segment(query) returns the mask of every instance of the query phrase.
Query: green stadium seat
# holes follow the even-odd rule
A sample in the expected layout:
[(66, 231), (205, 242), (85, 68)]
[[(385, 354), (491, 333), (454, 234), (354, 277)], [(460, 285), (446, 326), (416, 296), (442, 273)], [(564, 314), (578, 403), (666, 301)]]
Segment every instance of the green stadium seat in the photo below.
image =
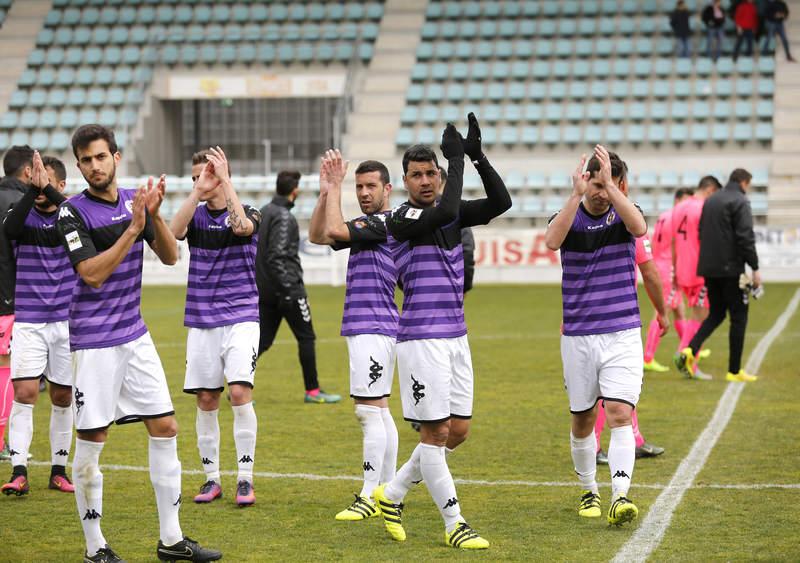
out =
[(708, 125), (700, 123), (695, 123), (691, 125), (690, 133), (690, 137), (691, 141), (701, 144), (707, 142), (710, 138), (710, 130)]
[(753, 137), (753, 129), (750, 123), (735, 123), (733, 131), (733, 137), (735, 141), (741, 142), (745, 142), (750, 141)]
[(715, 123), (712, 128), (712, 139), (716, 142), (724, 143), (728, 141), (730, 137), (730, 127), (725, 123)]

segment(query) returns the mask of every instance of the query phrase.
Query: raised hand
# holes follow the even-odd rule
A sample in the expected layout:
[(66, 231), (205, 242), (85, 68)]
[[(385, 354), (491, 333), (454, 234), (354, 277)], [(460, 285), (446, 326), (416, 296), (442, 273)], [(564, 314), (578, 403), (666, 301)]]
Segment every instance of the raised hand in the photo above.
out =
[(587, 156), (583, 154), (579, 163), (575, 170), (571, 175), (574, 195), (583, 196), (586, 192), (588, 188), (588, 181), (590, 176), (589, 172), (584, 171), (587, 160)]
[(331, 183), (330, 176), (330, 165), (326, 155), (321, 158), (320, 170), (319, 175), (320, 196), (324, 196), (327, 195)]
[(349, 165), (349, 161), (344, 160), (339, 149), (326, 151), (326, 158), (329, 164), (329, 168), (328, 172), (330, 181), (340, 186), (343, 182), (345, 176)]
[(481, 144), (481, 132), (475, 113), (471, 112), (468, 115), (468, 131), (466, 139), (463, 140), (464, 153), (473, 161), (480, 159), (483, 155)]
[(229, 179), (229, 168), (226, 156), (223, 150), (218, 146), (209, 148), (210, 154), (207, 155), (207, 160), (213, 164), (213, 169), (215, 177), (221, 182)]
[(443, 132), (440, 148), (444, 157), (448, 160), (460, 158), (463, 158), (465, 154), (463, 144), (464, 140), (460, 134), (452, 123), (448, 123)]
[(216, 176), (214, 164), (209, 160), (202, 170), (193, 188), (199, 192), (204, 193), (210, 192), (218, 186), (220, 182)]
[(38, 151), (34, 151), (32, 171), (32, 185), (40, 190), (46, 187), (49, 183), (49, 177), (40, 154)]
[(603, 184), (607, 186), (612, 183), (612, 170), (610, 157), (606, 148), (601, 145), (596, 145), (594, 151), (594, 156), (600, 161), (600, 169), (598, 172), (598, 178)]
[(158, 216), (160, 208), (165, 196), (166, 184), (165, 175), (162, 174), (154, 187), (153, 182), (153, 178), (149, 177), (145, 194), (146, 209), (152, 218)]
[[(132, 213), (132, 217), (129, 229), (138, 236), (144, 229), (146, 220), (145, 210), (146, 208), (147, 188), (144, 186), (140, 186), (137, 190), (133, 201), (131, 213)], [(152, 186), (152, 177), (149, 182)]]

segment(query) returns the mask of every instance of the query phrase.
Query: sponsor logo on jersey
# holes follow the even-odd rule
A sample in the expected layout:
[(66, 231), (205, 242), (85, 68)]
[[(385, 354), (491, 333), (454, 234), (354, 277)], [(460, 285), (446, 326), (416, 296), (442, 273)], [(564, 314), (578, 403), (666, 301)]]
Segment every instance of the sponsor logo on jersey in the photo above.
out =
[(416, 220), (422, 215), (423, 209), (408, 207), (405, 214), (405, 218), (411, 220)]
[(69, 251), (73, 252), (81, 248), (82, 248), (82, 244), (79, 233), (76, 231), (71, 231), (65, 235)]
[(124, 204), (125, 207), (129, 213), (132, 213), (133, 207), (133, 200), (126, 200)]

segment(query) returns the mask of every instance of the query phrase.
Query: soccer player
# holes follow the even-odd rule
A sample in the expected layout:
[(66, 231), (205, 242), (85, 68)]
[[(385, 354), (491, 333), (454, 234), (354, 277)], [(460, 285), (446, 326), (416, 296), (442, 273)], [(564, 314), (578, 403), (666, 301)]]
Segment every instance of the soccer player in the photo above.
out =
[(394, 297), (398, 274), (393, 260), (394, 239), (387, 234), (386, 223), (390, 210), (390, 195), (392, 187), (388, 170), (383, 163), (371, 160), (360, 163), (355, 172), (356, 195), (363, 215), (345, 223), (341, 208), (341, 187), (347, 168), (340, 151), (327, 151), (320, 170), (320, 195), (310, 222), (309, 235), (311, 242), (330, 245), (336, 250), (349, 248), (347, 283), (341, 333), (347, 340), (350, 369), (350, 394), (355, 403), (355, 414), (362, 427), (363, 474), (364, 479), (361, 491), (350, 506), (337, 514), (336, 520), (356, 521), (379, 515), (371, 493), (381, 483), (386, 483), (395, 477), (398, 446), (398, 431), (389, 409), (388, 398), (391, 393), (395, 359), (395, 343), (399, 316)]
[(259, 293), (260, 337), (258, 352), (259, 357), (271, 347), (282, 320), (286, 319), (298, 343), (298, 350), (305, 388), (304, 402), (315, 404), (338, 403), (342, 396), (321, 390), (318, 380), (315, 349), (316, 338), (313, 326), (310, 306), (303, 279), (303, 273), (299, 255), (299, 228), (296, 219), (290, 211), (299, 193), (300, 173), (295, 171), (283, 171), (278, 174), (276, 182), (276, 193), (271, 202), (260, 209), (262, 219), (258, 232), (258, 249), (256, 261), (256, 279)]
[[(699, 229), (700, 218), (705, 201), (722, 186), (714, 176), (705, 176), (700, 181), (698, 187), (693, 195), (686, 198), (673, 208), (671, 225), (672, 229), (673, 271), (674, 283), (686, 298), (690, 317), (685, 323), (679, 346), (679, 351), (686, 348), (708, 313), (707, 291), (703, 277), (698, 275), (698, 262), (700, 250)], [(694, 368), (690, 378), (708, 381), (712, 376)], [(676, 366), (681, 363), (679, 354), (675, 359)], [(688, 376), (686, 370), (679, 371)]]
[[(652, 236), (650, 240), (653, 260), (660, 276), (664, 302), (672, 313), (674, 321), (674, 325), (680, 339), (686, 327), (684, 306), (680, 291), (674, 286), (672, 255), (672, 209), (668, 209), (660, 215), (653, 229)], [(655, 360), (655, 355), (661, 339), (661, 327), (655, 317), (650, 324), (645, 343), (644, 358), (644, 371), (664, 372), (670, 369)], [(681, 188), (676, 191), (673, 205), (677, 205), (687, 197), (692, 195), (694, 191), (688, 188)]]
[[(5, 429), (12, 407), (14, 397), (10, 366), (10, 344), (14, 319), (14, 306), (16, 271), (16, 263), (11, 243), (6, 237), (4, 231), (0, 228), (0, 459), (10, 459), (9, 447), (4, 440)], [(31, 183), (33, 149), (25, 144), (21, 146), (12, 146), (3, 156), (3, 171), (5, 176), (0, 181), (0, 217), (5, 217), (9, 210), (27, 191)]]
[(86, 541), (85, 561), (115, 562), (121, 560), (105, 541), (100, 524), (103, 513), (103, 475), (100, 470), (99, 459), (111, 425), (142, 421), (148, 431), (150, 479), (155, 492), (160, 528), (157, 557), (162, 560), (210, 561), (220, 559), (220, 552), (203, 548), (182, 533), (179, 518), (181, 499), (181, 466), (177, 453), (177, 425), (164, 371), (151, 337), (140, 314), (143, 241), (147, 241), (162, 263), (174, 264), (178, 257), (176, 240), (159, 212), (165, 190), (164, 176), (154, 185), (151, 177), (146, 188), (124, 189), (117, 186), (116, 167), (121, 157), (112, 131), (100, 125), (90, 124), (79, 127), (72, 137), (72, 146), (80, 171), (90, 187), (59, 206), (57, 227), (70, 260), (79, 277), (69, 310), (70, 347), (73, 352), (73, 387), (76, 416), (77, 437), (73, 465), (76, 502)]
[[(476, 533), (462, 517), (454, 483), (445, 455), (465, 440), (469, 430), (473, 399), (473, 372), (463, 308), (463, 265), (461, 228), (487, 223), (511, 207), (511, 199), (503, 182), (482, 152), (480, 130), (475, 115), (470, 112), (468, 137), (464, 140), (452, 124), (448, 124), (442, 136), (441, 150), (448, 163), (448, 180), (440, 201), (436, 205), (436, 194), (440, 178), (436, 155), (429, 147), (418, 145), (411, 146), (403, 156), (404, 181), (410, 199), (393, 211), (387, 225), (389, 233), (400, 245), (394, 258), (405, 295), (398, 330), (397, 354), (404, 419), (421, 423), (420, 440), (409, 459), (390, 482), (375, 489), (373, 495), (383, 516), (385, 527), (395, 541), (405, 541), (406, 533), (402, 525), (403, 498), (414, 483), (423, 480), (445, 522), (445, 542), (452, 547), (466, 549), (486, 549), (490, 544)], [(465, 152), (482, 178), (487, 198), (470, 201), (461, 201)]]
[(50, 419), (51, 470), (49, 488), (72, 493), (74, 488), (65, 471), (71, 445), (73, 424), (72, 399), (72, 371), (67, 318), (76, 277), (56, 230), (57, 206), (66, 200), (62, 193), (66, 184), (66, 172), (63, 162), (53, 157), (42, 157), (34, 151), (32, 185), (7, 215), (3, 226), (8, 239), (16, 242), (17, 263), (15, 317), (13, 331), (14, 353), (10, 359), (15, 398), (9, 422), (9, 442), (11, 453), (12, 477), (2, 488), (2, 493), (20, 496), (30, 492), (27, 477), (27, 457), (33, 433), (33, 409), (38, 399), (40, 378), (43, 374), (50, 383), (51, 414)]
[(218, 420), (220, 395), (227, 380), (234, 417), (233, 431), (238, 467), (236, 502), (240, 507), (254, 504), (253, 472), (257, 427), (257, 420), (252, 400), (259, 334), (258, 296), (255, 280), (256, 235), (260, 216), (257, 210), (241, 204), (231, 182), (227, 158), (221, 148), (217, 147), (195, 153), (192, 158), (193, 189), (170, 223), (170, 229), (177, 238), (187, 240), (190, 252), (189, 274), (184, 325), (188, 327), (186, 368), (184, 392), (197, 395), (196, 431), (199, 453), (206, 479), (194, 501), (198, 503), (207, 503), (222, 497), (219, 463), (220, 430)]
[(621, 525), (638, 516), (638, 509), (627, 497), (635, 460), (635, 439), (633, 434), (631, 416), (641, 391), (643, 363), (640, 329), (641, 325), (636, 289), (635, 238), (645, 235), (647, 226), (641, 211), (620, 190), (619, 185), (625, 174), (625, 165), (617, 155), (598, 145), (587, 165), (585, 154), (572, 176), (573, 191), (563, 207), (550, 221), (545, 237), (546, 245), (552, 250), (560, 250), (563, 273), (562, 281), (563, 321), (561, 348), (565, 382), (572, 418), (570, 442), (574, 466), (583, 490), (578, 510), (579, 515), (586, 517), (601, 517), (600, 500), (596, 478), (596, 440), (593, 432), (599, 399), (603, 399), (611, 433), (608, 456), (612, 483), (612, 501), (607, 517), (609, 524)]
[[(698, 266), (698, 274), (705, 277), (709, 292), (710, 313), (686, 348), (682, 350), (677, 363), (680, 370), (690, 377), (696, 369), (695, 362), (702, 344), (725, 319), (726, 314), (730, 314), (729, 339), (729, 360), (726, 380), (733, 382), (754, 382), (758, 377), (748, 373), (740, 366), (748, 316), (749, 291), (761, 287), (761, 277), (756, 249), (751, 208), (746, 195), (750, 188), (752, 176), (747, 170), (737, 168), (732, 172), (726, 185), (708, 199), (703, 208), (699, 228), (700, 248)], [(745, 274), (745, 265), (751, 266), (752, 280)]]

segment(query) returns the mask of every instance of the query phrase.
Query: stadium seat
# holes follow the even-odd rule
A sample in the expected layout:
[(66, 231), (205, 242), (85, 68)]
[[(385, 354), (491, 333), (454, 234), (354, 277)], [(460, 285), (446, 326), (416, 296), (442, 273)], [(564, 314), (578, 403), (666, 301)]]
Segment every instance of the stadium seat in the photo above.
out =
[(730, 137), (730, 129), (728, 125), (724, 123), (715, 123), (712, 128), (711, 136), (714, 141), (719, 143), (723, 143), (728, 141)]
[(734, 140), (738, 142), (745, 142), (749, 141), (753, 139), (753, 129), (749, 123), (737, 123), (734, 125), (733, 136)]
[(625, 140), (630, 143), (636, 145), (643, 143), (645, 139), (645, 129), (643, 125), (639, 124), (628, 124), (625, 129)]
[(544, 126), (542, 133), (542, 141), (546, 144), (552, 146), (558, 145), (561, 141), (561, 131), (560, 127), (556, 126)]
[(402, 147), (411, 146), (414, 142), (414, 134), (412, 130), (408, 128), (400, 128), (397, 133), (395, 140), (395, 144)]
[(734, 115), (738, 118), (742, 119), (746, 119), (750, 117), (752, 113), (752, 105), (750, 100), (739, 100), (735, 102), (734, 111)]
[(773, 106), (773, 102), (770, 100), (758, 100), (756, 107), (756, 114), (760, 119), (771, 120), (773, 116), (774, 107)]

